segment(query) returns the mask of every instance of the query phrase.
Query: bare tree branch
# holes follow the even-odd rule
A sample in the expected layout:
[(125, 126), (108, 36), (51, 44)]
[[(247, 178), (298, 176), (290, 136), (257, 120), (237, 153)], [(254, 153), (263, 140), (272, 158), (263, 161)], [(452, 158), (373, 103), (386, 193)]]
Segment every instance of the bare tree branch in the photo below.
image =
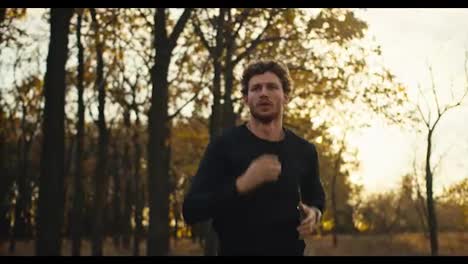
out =
[(278, 13), (279, 15), (279, 11), (275, 11), (277, 12), (271, 12), (266, 22), (266, 26), (263, 29), (258, 35), (257, 38), (252, 41), (250, 46), (248, 47), (240, 54), (233, 60), (233, 65), (237, 65), (240, 61), (253, 51), (258, 45), (264, 42), (273, 41), (276, 39), (279, 40), (283, 38), (281, 37), (277, 37), (266, 39), (263, 38), (264, 35), (269, 28), (274, 18)]
[[(217, 28), (216, 23), (216, 16), (212, 17), (210, 17), (209, 13), (207, 8), (204, 8), (203, 10), (206, 14), (207, 19), (211, 25), (213, 29), (214, 28)], [(220, 10), (220, 8), (217, 9)]]
[(444, 153), (440, 155), (438, 160), (436, 164), (435, 164), (431, 170), (431, 171), (435, 171), (437, 169), (441, 162), (442, 158), (446, 156), (448, 152), (452, 149), (454, 145), (453, 144), (449, 146)]
[[(174, 81), (180, 79), (181, 77), (182, 71), (179, 70), (177, 73), (177, 76), (176, 76), (172, 79), (168, 81), (168, 87), (171, 86)], [(188, 57), (187, 55), (188, 53), (189, 47), (187, 47), (184, 52), (184, 53), (182, 57), (182, 61), (184, 61), (184, 59)]]
[(184, 108), (198, 96), (201, 90), (203, 90), (203, 88), (201, 88), (188, 100), (178, 109), (172, 114), (168, 116), (168, 120), (172, 119), (178, 115)]
[[(205, 37), (205, 35), (201, 29), (200, 25), (200, 21), (198, 20), (198, 16), (194, 16), (194, 20), (193, 25), (195, 32), (200, 38), (203, 44), (210, 54), (210, 56), (213, 56), (215, 52), (214, 49), (214, 47), (210, 46), (209, 42), (208, 41)], [(214, 28), (216, 28), (215, 26)]]
[(437, 92), (436, 94), (435, 82), (432, 68), (433, 67), (429, 66), (429, 69), (431, 81), (431, 89), (434, 96), (435, 101), (437, 109), (438, 116), (441, 116), (440, 105), (438, 99)]
[(85, 105), (86, 109), (87, 109), (92, 121), (97, 125), (98, 123), (98, 119), (94, 117), (93, 112), (92, 114), (91, 103), (91, 99), (86, 106)]
[(138, 12), (140, 16), (140, 18), (142, 18), (145, 22), (146, 26), (147, 26), (152, 29), (153, 27), (153, 25), (148, 19), (149, 16), (146, 14), (145, 14), (139, 7)]
[(418, 180), (418, 171), (416, 163), (416, 149), (415, 150), (413, 162), (413, 184), (416, 188), (416, 190), (417, 198), (415, 202), (415, 206), (417, 211), (425, 234), (428, 235), (428, 231), (427, 224), (425, 220), (427, 219), (427, 211), (425, 205), (424, 199), (422, 195), (421, 189)]
[(446, 106), (440, 114), (439, 112), (439, 117), (437, 121), (436, 122), (433, 127), (435, 127), (435, 124), (437, 123), (444, 113), (451, 109), (461, 105), (461, 104), (468, 93), (468, 70), (467, 66), (468, 54), (468, 50), (465, 54), (465, 66), (464, 64), (465, 71), (465, 75), (466, 81), (465, 86), (465, 90), (463, 94), (460, 99), (452, 104), (450, 104), (446, 105)]
[(423, 119), (427, 127), (430, 127), (431, 115), (431, 110), (426, 98), (422, 92), (420, 85), (418, 83), (418, 90), (420, 94), (423, 98), (428, 110), (428, 117), (426, 120), (425, 116), (422, 111), (419, 105), (419, 102), (417, 105), (418, 111), (420, 112), (421, 116)]
[(251, 11), (251, 9), (247, 8), (246, 7), (238, 17), (237, 15), (235, 22), (238, 26), (238, 27), (233, 30), (233, 34), (231, 38), (236, 39), (238, 35), (240, 30), (247, 19)]
[[(191, 98), (187, 101), (178, 109), (172, 114), (168, 116), (168, 120), (170, 120), (176, 116), (191, 102), (197, 98), (199, 94), (199, 93), (204, 89), (199, 87), (203, 87), (202, 85), (198, 85), (199, 88)], [(208, 67), (207, 67), (209, 60), (209, 58), (204, 64), (203, 69), (201, 74), (200, 83), (203, 82), (203, 79), (205, 75), (206, 71)]]
[(191, 14), (193, 9), (191, 8), (185, 8), (183, 14), (181, 15), (173, 29), (172, 34), (171, 32), (168, 38), (169, 40), (169, 45), (171, 50), (175, 47), (177, 40), (185, 27), (185, 25), (190, 17)]

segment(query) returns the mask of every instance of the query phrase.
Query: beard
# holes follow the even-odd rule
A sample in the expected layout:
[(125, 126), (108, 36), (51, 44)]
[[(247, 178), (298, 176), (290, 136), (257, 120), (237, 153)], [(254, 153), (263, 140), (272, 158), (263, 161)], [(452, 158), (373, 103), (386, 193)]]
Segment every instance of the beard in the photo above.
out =
[(274, 120), (279, 118), (280, 116), (280, 111), (277, 107), (273, 107), (273, 111), (267, 112), (268, 113), (263, 113), (259, 111), (256, 110), (258, 109), (254, 106), (250, 106), (250, 111), (253, 118), (257, 120), (261, 123), (266, 124), (270, 123)]

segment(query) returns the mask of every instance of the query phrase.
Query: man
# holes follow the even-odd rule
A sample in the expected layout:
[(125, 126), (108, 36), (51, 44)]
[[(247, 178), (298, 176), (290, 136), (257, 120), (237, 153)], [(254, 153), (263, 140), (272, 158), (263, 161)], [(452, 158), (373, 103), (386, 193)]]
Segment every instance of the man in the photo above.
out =
[(209, 144), (183, 204), (183, 215), (186, 222), (190, 224), (211, 219), (219, 240), (219, 255), (303, 255), (305, 244), (301, 237), (310, 235), (320, 220), (325, 205), (325, 195), (319, 175), (318, 155), (314, 145), (301, 138), (283, 127), (283, 110), (288, 101), (292, 83), (287, 68), (276, 61), (260, 61), (247, 66), (242, 77), (242, 90), (244, 102), (250, 107), (250, 119), (244, 124), (227, 130)]

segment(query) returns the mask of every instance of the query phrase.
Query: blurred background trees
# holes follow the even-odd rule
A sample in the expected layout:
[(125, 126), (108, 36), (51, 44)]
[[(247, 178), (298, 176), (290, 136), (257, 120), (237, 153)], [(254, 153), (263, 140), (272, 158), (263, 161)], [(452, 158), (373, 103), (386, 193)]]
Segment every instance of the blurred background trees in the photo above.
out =
[[(216, 239), (208, 224), (187, 227), (181, 215), (182, 200), (208, 141), (227, 127), (240, 124), (247, 118), (248, 110), (243, 104), (239, 81), (243, 66), (256, 59), (279, 59), (289, 66), (293, 80), (292, 98), (285, 117), (285, 126), (314, 143), (319, 150), (320, 172), (327, 194), (327, 207), (318, 235), (331, 234), (330, 246), (338, 247), (338, 234), (371, 234), (407, 232), (423, 232), (432, 239), (435, 231), (466, 231), (468, 225), (467, 180), (455, 184), (438, 198), (426, 191), (420, 168), (416, 165), (414, 173), (402, 176), (401, 188), (370, 196), (363, 195), (362, 187), (350, 181), (350, 174), (359, 168), (359, 147), (349, 144), (350, 133), (369, 126), (369, 120), (378, 119), (400, 127), (413, 127), (423, 120), (409, 100), (405, 88), (379, 60), (381, 53), (379, 46), (365, 39), (367, 24), (347, 9), (263, 9), (221, 8), (199, 9), (122, 9), (84, 8), (64, 10), (2, 8), (0, 12), (0, 234), (2, 241), (8, 241), (9, 252), (15, 252), (16, 241), (33, 240), (37, 242), (37, 254), (60, 254), (61, 240), (71, 240), (65, 251), (75, 255), (83, 254), (83, 241), (91, 241), (93, 255), (103, 255), (106, 238), (111, 238), (114, 247), (130, 250), (133, 255), (169, 255), (174, 241), (189, 238), (203, 246), (205, 255), (215, 255)], [(439, 221), (435, 228), (431, 221), (435, 216)], [(430, 205), (433, 198), (439, 203)]]

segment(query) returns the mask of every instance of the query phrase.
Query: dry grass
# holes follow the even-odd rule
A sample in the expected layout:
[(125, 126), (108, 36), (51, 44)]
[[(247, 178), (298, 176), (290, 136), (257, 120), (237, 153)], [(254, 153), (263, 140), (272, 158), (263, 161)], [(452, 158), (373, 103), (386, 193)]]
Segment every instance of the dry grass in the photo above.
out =
[[(16, 256), (35, 256), (35, 243), (34, 239), (29, 241), (17, 241), (15, 252), (11, 253), (8, 252), (9, 242), (5, 241), (0, 241), (0, 256), (5, 256), (9, 255)], [(191, 240), (185, 239), (176, 241), (170, 240), (170, 246), (171, 250), (169, 254), (174, 256), (183, 255), (181, 256), (200, 255), (202, 251), (199, 245), (192, 243)], [(128, 249), (121, 247), (116, 247), (111, 238), (107, 238), (104, 243), (103, 252), (103, 256), (133, 256), (132, 243)], [(62, 256), (71, 256), (71, 240), (62, 240)], [(81, 255), (84, 256), (91, 256), (91, 242), (88, 240), (83, 240), (82, 244)], [(141, 241), (139, 255), (146, 255), (146, 241)]]
[[(421, 233), (407, 233), (405, 234), (381, 235), (360, 235), (356, 236), (346, 235), (342, 235), (338, 236), (338, 247), (332, 248), (332, 236), (316, 236), (306, 240), (307, 247), (305, 253), (306, 256), (316, 255), (319, 256), (413, 256), (430, 255), (429, 241)], [(468, 233), (439, 233), (439, 247), (440, 255), (455, 255), (468, 256)], [(190, 256), (202, 255), (202, 249), (198, 244), (194, 244), (191, 240), (185, 239), (183, 240), (171, 241), (170, 246), (171, 250), (169, 255)], [(34, 240), (28, 242), (24, 241), (17, 242), (17, 249), (13, 254), (9, 254), (8, 249), (8, 242), (0, 241), (0, 255), (13, 255), (30, 256), (34, 255)], [(116, 248), (109, 237), (105, 242), (103, 252), (104, 256), (132, 256), (132, 249)], [(64, 240), (62, 247), (62, 255), (69, 256), (71, 253), (71, 244), (69, 240)], [(87, 256), (91, 255), (91, 243), (85, 240), (82, 247), (82, 255)], [(146, 244), (143, 240), (140, 246), (140, 255), (146, 255)]]
[[(405, 234), (369, 235), (361, 235), (357, 236), (345, 235), (338, 236), (338, 245), (333, 249), (331, 236), (313, 237), (307, 241), (306, 255), (331, 256), (419, 256), (430, 255), (430, 247), (428, 239), (422, 233), (403, 233)], [(439, 255), (468, 255), (468, 233), (439, 233)]]

